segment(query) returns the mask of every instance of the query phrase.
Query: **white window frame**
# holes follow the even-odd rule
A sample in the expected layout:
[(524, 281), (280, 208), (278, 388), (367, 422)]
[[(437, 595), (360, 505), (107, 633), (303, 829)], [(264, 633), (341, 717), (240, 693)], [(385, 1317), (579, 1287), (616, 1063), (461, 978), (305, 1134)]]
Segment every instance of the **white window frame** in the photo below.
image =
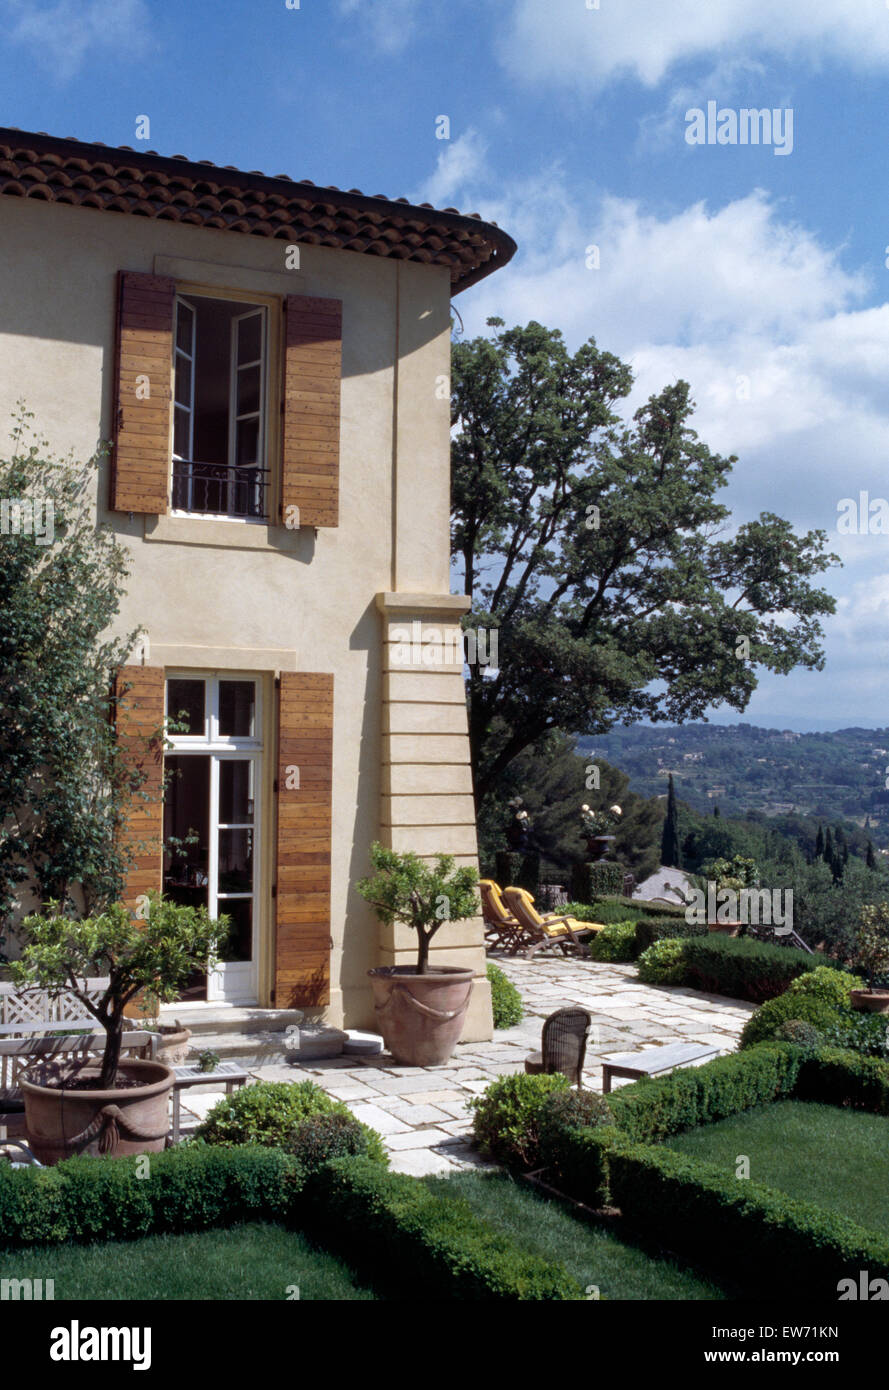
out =
[[(217, 466), (228, 468), (227, 481), (230, 496), (236, 472), (237, 427), (239, 420), (259, 415), (258, 466), (268, 470), (269, 370), (269, 319), (268, 306), (264, 304), (251, 304), (243, 313), (233, 316), (230, 327), (229, 368), (228, 451), (226, 463)], [(193, 465), (208, 460), (194, 460), (194, 422), (196, 379), (196, 333), (198, 308), (194, 301), (208, 299), (231, 303), (223, 291), (216, 295), (190, 293), (176, 295), (176, 318), (174, 326), (174, 365), (179, 355), (190, 361), (189, 446), (191, 456), (188, 460), (173, 452), (173, 461), (188, 464), (187, 498), (190, 505), (193, 497)], [(260, 394), (259, 411), (237, 414), (237, 375), (240, 370), (257, 362), (237, 364), (237, 327), (246, 319), (255, 316), (260, 316)], [(228, 512), (198, 512), (190, 508), (172, 508), (171, 516), (269, 526), (271, 510), (270, 477), (266, 474), (265, 515), (252, 517), (233, 516)], [(178, 347), (178, 316), (180, 303), (184, 305), (193, 313), (191, 356)], [(176, 409), (174, 376), (174, 420)]]
[[(256, 1004), (258, 985), (259, 920), (261, 908), (260, 878), (261, 874), (263, 787), (262, 700), (262, 680), (253, 674), (236, 672), (200, 673), (190, 671), (167, 670), (165, 682), (177, 679), (203, 681), (205, 688), (205, 710), (204, 733), (200, 735), (177, 734), (167, 730), (169, 756), (208, 756), (210, 771), (208, 845), (208, 912), (212, 919), (225, 910), (226, 900), (252, 900), (251, 959), (246, 962), (221, 962), (207, 977), (207, 1003)], [(253, 831), (253, 886), (250, 892), (220, 892), (218, 887), (219, 833), (223, 830), (244, 828)], [(254, 787), (252, 824), (221, 822), (219, 815), (219, 771), (222, 761), (250, 761)], [(254, 734), (250, 736), (224, 736), (219, 733), (220, 683), (227, 680), (250, 682), (254, 685)]]

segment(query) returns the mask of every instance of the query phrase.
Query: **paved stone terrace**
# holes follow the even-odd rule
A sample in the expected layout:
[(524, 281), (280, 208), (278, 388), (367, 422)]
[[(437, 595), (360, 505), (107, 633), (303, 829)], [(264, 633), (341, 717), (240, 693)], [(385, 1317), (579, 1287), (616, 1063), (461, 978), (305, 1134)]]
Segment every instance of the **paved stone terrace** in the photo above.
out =
[[(451, 1172), (483, 1163), (468, 1141), (471, 1119), (465, 1104), (499, 1076), (523, 1071), (527, 1053), (539, 1050), (542, 1021), (557, 1008), (577, 1004), (589, 1009), (593, 1020), (584, 1073), (585, 1085), (601, 1091), (602, 1057), (671, 1041), (696, 1041), (732, 1051), (753, 1005), (684, 988), (640, 985), (634, 965), (614, 965), (557, 956), (528, 960), (491, 953), (524, 998), (525, 1018), (517, 1027), (497, 1031), (492, 1042), (460, 1044), (447, 1066), (424, 1070), (400, 1066), (385, 1054), (372, 1058), (342, 1057), (308, 1064), (258, 1067), (253, 1073), (258, 1080), (312, 1080), (350, 1107), (356, 1117), (380, 1132), (390, 1152), (393, 1169), (417, 1175)], [(219, 1094), (190, 1090), (182, 1098), (183, 1132), (218, 1101)]]

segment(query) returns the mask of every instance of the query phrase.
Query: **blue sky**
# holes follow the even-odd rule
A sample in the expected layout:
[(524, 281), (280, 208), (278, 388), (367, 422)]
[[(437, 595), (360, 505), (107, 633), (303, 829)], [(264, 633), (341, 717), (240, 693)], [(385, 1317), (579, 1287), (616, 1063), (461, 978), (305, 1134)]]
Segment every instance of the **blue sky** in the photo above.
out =
[[(740, 455), (728, 496), (739, 520), (769, 508), (802, 527), (823, 526), (845, 565), (826, 579), (841, 605), (828, 624), (826, 671), (764, 679), (742, 719), (799, 728), (889, 724), (889, 539), (879, 534), (839, 535), (836, 530), (839, 499), (860, 493), (889, 498), (889, 203), (885, 182), (889, 136), (889, 2), (878, 0), (601, 0), (597, 9), (580, 0), (302, 0), (295, 10), (283, 0), (78, 0), (2, 0), (0, 46), (4, 74), (0, 123), (213, 161), (482, 213), (503, 225), (520, 243), (513, 264), (456, 300), (468, 333), (480, 332), (488, 314), (560, 327), (573, 347), (590, 335), (631, 361), (638, 376), (633, 405), (680, 375), (694, 387), (699, 434), (716, 450)], [(711, 100), (723, 109), (793, 109), (793, 152), (779, 156), (772, 145), (688, 145), (686, 112)], [(136, 119), (150, 117), (150, 142), (136, 141)], [(436, 139), (436, 120), (448, 116), (451, 139)], [(599, 269), (587, 268), (589, 245), (599, 247)]]

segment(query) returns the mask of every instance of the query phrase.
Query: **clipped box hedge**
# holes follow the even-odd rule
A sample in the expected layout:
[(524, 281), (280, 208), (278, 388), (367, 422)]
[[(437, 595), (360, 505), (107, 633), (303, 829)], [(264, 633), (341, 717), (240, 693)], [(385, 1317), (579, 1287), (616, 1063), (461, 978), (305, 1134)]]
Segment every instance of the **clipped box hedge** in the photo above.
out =
[(825, 958), (794, 948), (785, 947), (749, 938), (732, 938), (717, 933), (689, 939), (684, 945), (683, 956), (689, 983), (702, 990), (759, 1003), (782, 994), (798, 975), (815, 969)]
[(889, 1240), (838, 1214), (827, 1212), (813, 1203), (792, 1198), (750, 1180), (730, 1177), (718, 1166), (683, 1156), (663, 1147), (632, 1144), (623, 1135), (608, 1151), (610, 1193), (629, 1224), (660, 1244), (725, 1275), (734, 1284), (758, 1297), (836, 1299), (839, 1280), (867, 1270), (871, 1277), (889, 1278)]
[(280, 1150), (262, 1147), (227, 1149), (191, 1144), (157, 1154), (118, 1159), (75, 1157), (50, 1168), (16, 1168), (0, 1163), (0, 1248), (16, 1248), (37, 1244), (132, 1239), (155, 1233), (183, 1233), (255, 1219), (283, 1220), (304, 1179), (298, 1163)]
[(636, 925), (636, 939), (637, 955), (641, 953), (654, 943), (667, 938), (688, 938), (708, 935), (707, 925), (686, 922), (684, 916), (676, 916), (665, 912), (656, 916), (646, 915), (639, 918)]
[(122, 1159), (76, 1157), (47, 1169), (0, 1167), (0, 1249), (10, 1250), (48, 1244), (130, 1240), (158, 1233), (179, 1234), (253, 1220), (279, 1222), (312, 1233), (323, 1248), (332, 1245), (377, 1284), (384, 1283), (393, 1296), (404, 1298), (562, 1300), (582, 1299), (582, 1290), (562, 1266), (516, 1249), (507, 1237), (491, 1231), (464, 1201), (440, 1194), (408, 1175), (392, 1174), (377, 1161), (363, 1156), (333, 1160), (309, 1173), (291, 1156), (274, 1147), (221, 1147), (193, 1143), (155, 1155)]
[(578, 1300), (584, 1296), (579, 1285), (562, 1266), (517, 1249), (505, 1236), (491, 1230), (462, 1199), (445, 1195), (407, 1175), (390, 1173), (362, 1157), (332, 1161), (309, 1177), (301, 1204), (311, 1233), (317, 1232), (319, 1240), (392, 1289), (394, 1294), (417, 1299), (464, 1300)]
[(615, 1124), (578, 1130), (564, 1129), (547, 1135), (545, 1159), (563, 1192), (592, 1207), (618, 1206), (626, 1222), (667, 1249), (715, 1269), (751, 1295), (836, 1298), (838, 1281), (867, 1269), (872, 1276), (889, 1278), (889, 1240), (848, 1219), (748, 1180), (727, 1175), (722, 1167), (675, 1153), (658, 1142), (681, 1130), (716, 1121), (765, 1102), (792, 1098), (860, 1108), (889, 1115), (889, 1061), (828, 1048), (809, 1053), (791, 1045), (774, 1043), (626, 1086), (608, 1097)]

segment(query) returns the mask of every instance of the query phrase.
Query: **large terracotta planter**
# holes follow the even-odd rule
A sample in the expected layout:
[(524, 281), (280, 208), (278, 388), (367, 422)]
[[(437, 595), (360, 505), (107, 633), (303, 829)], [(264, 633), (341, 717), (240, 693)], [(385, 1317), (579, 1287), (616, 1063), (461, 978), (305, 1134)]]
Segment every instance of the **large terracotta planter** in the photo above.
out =
[(400, 1065), (439, 1066), (450, 1057), (462, 1031), (472, 989), (473, 971), (465, 968), (440, 966), (430, 973), (418, 976), (415, 967), (378, 967), (368, 972), (372, 982), (377, 1023), (387, 1049)]
[(175, 1078), (169, 1067), (157, 1061), (126, 1059), (119, 1064), (118, 1072), (140, 1084), (126, 1089), (98, 1089), (100, 1070), (96, 1065), (76, 1065), (63, 1073), (62, 1081), (70, 1077), (95, 1078), (96, 1089), (65, 1089), (64, 1085), (39, 1084), (23, 1078), (21, 1082), (25, 1105), (26, 1128), (29, 1146), (42, 1164), (53, 1165), (75, 1154), (122, 1156), (164, 1150), (169, 1127), (168, 1110), (170, 1094)]
[(852, 990), (850, 995), (853, 1008), (862, 1011), (881, 1013), (889, 1013), (889, 990)]

